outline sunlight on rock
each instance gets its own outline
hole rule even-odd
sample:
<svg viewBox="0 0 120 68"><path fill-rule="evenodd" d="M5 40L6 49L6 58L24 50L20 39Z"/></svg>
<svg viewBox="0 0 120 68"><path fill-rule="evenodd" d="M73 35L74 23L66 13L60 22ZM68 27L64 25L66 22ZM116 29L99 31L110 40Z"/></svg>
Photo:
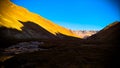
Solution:
<svg viewBox="0 0 120 68"><path fill-rule="evenodd" d="M42 17L37 14L35 14L31 12L30 12L26 9L20 6L18 6L14 4L8 0L3 0L1 1L0 2L0 7L3 7L1 8L0 9L0 26L3 26L8 28L12 28L22 31L21 27L24 27L22 23L18 22L20 21L25 22L30 21L35 23L42 27L51 33L55 35L57 34L55 33L60 33L70 36L79 37L73 33L69 30L56 24L55 24L52 22Z"/></svg>

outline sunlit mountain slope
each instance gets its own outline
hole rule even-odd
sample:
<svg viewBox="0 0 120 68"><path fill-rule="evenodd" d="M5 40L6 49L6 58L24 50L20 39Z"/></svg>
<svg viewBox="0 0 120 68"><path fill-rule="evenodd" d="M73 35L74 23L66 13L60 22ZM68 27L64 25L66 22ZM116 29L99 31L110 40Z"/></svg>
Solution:
<svg viewBox="0 0 120 68"><path fill-rule="evenodd" d="M37 14L35 14L31 12L30 12L26 9L22 7L16 5L11 2L9 1L11 0L0 0L0 26L4 26L4 27L16 29L20 31L22 31L21 27L24 27L24 25L18 21L26 22L29 21L36 23L34 24L37 24L51 33L55 35L56 33L60 33L65 35L77 37L75 34L74 34L69 30L56 24L55 24L52 22L44 18Z"/></svg>

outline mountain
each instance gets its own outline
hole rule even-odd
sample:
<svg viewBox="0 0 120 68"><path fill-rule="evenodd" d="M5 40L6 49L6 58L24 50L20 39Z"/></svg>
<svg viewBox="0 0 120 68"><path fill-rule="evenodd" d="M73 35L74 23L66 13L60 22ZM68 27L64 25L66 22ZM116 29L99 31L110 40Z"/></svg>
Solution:
<svg viewBox="0 0 120 68"><path fill-rule="evenodd" d="M99 31L91 30L73 30L71 31L77 35L82 38L86 38L93 35L94 34L95 34Z"/></svg>
<svg viewBox="0 0 120 68"><path fill-rule="evenodd" d="M11 2L9 1L11 0L1 0L0 3L0 26L3 27L9 28L16 29L19 31L22 31L22 29L20 28L24 27L24 24L22 24L27 22L29 21L34 23L38 25L52 34L56 35L56 33L60 33L65 35L72 36L76 37L76 35L72 33L72 32L65 28L53 23L53 22L50 21L44 18L37 14L35 14L31 12L30 12L26 9L22 7L16 5ZM22 21L23 23L21 23Z"/></svg>
<svg viewBox="0 0 120 68"><path fill-rule="evenodd" d="M107 26L103 29L94 35L91 36L86 39L90 40L94 40L102 42L115 43L119 43L120 37L120 22L115 22Z"/></svg>
<svg viewBox="0 0 120 68"><path fill-rule="evenodd" d="M78 38L78 36L74 34L74 33L69 30L54 23L48 20L37 14L35 14L20 6L18 6L14 4L9 0L0 0L0 42L5 44L5 43L6 41L8 42L22 40L26 40L43 39L55 39L67 37L67 38L70 37L74 37ZM6 43L6 44L10 44L8 43Z"/></svg>

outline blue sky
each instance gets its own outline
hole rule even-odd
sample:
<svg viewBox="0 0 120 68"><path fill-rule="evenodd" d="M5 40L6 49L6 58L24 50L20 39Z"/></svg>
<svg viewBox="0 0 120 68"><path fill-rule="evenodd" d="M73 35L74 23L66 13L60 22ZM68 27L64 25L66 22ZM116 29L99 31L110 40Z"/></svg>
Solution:
<svg viewBox="0 0 120 68"><path fill-rule="evenodd" d="M67 28L74 30L99 30L103 28L107 25L115 21L120 21L120 17L118 4L117 0L11 0L11 1L20 6L22 6L26 8L32 12L36 13L50 20L55 23Z"/></svg>

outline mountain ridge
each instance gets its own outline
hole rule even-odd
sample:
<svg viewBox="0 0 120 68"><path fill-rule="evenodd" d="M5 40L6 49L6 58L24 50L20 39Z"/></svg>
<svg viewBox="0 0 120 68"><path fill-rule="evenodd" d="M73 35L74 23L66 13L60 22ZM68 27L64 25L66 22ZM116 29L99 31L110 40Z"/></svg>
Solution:
<svg viewBox="0 0 120 68"><path fill-rule="evenodd" d="M42 27L51 33L55 35L57 34L55 33L61 33L66 35L71 36L77 37L77 35L76 35L70 31L66 28L60 26L56 24L55 24L52 22L44 18L39 15L28 11L27 9L20 6L18 6L13 3L9 0L4 0L0 1L0 7L3 7L1 8L0 8L1 12L0 10L0 26L5 26L3 27L18 29L16 30L22 31L22 30L21 28L25 25L23 25L17 20L23 21L21 22L25 22L30 21L35 23Z"/></svg>

